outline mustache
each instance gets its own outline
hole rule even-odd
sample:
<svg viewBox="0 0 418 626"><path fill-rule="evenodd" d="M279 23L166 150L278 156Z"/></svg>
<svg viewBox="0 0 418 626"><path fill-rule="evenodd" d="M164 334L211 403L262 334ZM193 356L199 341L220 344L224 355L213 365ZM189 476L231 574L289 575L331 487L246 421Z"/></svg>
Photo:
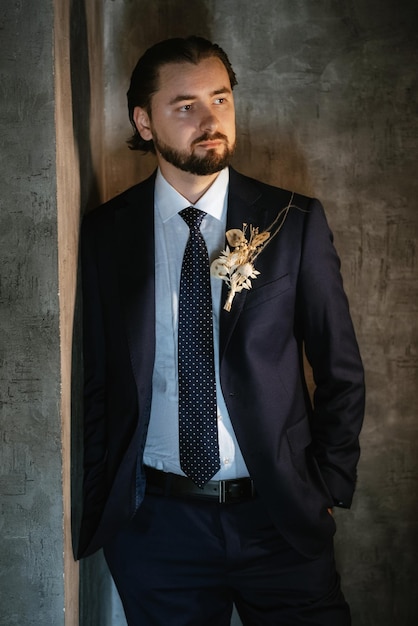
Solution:
<svg viewBox="0 0 418 626"><path fill-rule="evenodd" d="M196 145L201 142L216 140L220 140L225 141L228 145L228 140L227 136L219 132L216 132L212 134L208 133L205 133L192 142L192 146Z"/></svg>

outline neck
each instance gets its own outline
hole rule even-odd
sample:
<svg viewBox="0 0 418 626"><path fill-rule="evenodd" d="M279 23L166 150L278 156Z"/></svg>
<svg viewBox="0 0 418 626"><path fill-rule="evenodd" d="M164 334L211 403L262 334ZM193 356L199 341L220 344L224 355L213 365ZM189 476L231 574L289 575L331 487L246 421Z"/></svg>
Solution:
<svg viewBox="0 0 418 626"><path fill-rule="evenodd" d="M181 170L164 161L159 160L159 166L162 174L169 184L181 194L186 200L192 204L194 204L200 199L213 183L219 175L219 172L205 176L200 176L187 172Z"/></svg>

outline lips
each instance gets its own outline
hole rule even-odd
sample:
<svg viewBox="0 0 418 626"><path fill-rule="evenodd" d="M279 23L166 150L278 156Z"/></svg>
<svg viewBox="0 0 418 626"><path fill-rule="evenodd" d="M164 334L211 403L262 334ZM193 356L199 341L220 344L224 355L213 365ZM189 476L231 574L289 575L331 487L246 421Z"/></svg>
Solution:
<svg viewBox="0 0 418 626"><path fill-rule="evenodd" d="M213 140L209 141L199 142L197 145L201 147L208 148L206 149L216 148L220 146L225 144L225 142L220 140Z"/></svg>
<svg viewBox="0 0 418 626"><path fill-rule="evenodd" d="M205 135L198 138L193 142L192 146L200 146L208 149L213 148L219 147L221 145L227 145L228 141L226 136L220 133L218 133L212 136Z"/></svg>

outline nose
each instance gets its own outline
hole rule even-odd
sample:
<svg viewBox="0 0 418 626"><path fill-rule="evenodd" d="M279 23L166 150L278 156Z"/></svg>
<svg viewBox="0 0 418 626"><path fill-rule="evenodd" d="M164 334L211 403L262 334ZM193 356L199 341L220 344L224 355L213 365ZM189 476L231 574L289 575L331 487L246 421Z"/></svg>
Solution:
<svg viewBox="0 0 418 626"><path fill-rule="evenodd" d="M208 132L213 132L217 130L219 122L217 118L212 111L207 111L202 116L200 124L200 130Z"/></svg>

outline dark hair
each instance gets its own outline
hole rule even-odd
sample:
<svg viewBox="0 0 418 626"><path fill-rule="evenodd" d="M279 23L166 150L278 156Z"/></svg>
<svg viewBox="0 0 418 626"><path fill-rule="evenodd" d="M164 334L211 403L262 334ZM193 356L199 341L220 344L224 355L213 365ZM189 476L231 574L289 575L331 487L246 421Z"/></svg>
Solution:
<svg viewBox="0 0 418 626"><path fill-rule="evenodd" d="M187 62L195 64L206 58L215 57L219 58L227 70L232 89L237 83L236 77L226 53L217 45L201 37L193 36L187 38L174 38L165 40L156 44L148 49L139 60L133 71L129 89L127 93L129 118L134 129L134 134L128 142L130 149L155 152L154 144L152 140L147 141L142 138L137 129L133 117L134 108L138 106L145 109L151 116L151 96L159 90L159 71L162 66L169 63L178 63Z"/></svg>

